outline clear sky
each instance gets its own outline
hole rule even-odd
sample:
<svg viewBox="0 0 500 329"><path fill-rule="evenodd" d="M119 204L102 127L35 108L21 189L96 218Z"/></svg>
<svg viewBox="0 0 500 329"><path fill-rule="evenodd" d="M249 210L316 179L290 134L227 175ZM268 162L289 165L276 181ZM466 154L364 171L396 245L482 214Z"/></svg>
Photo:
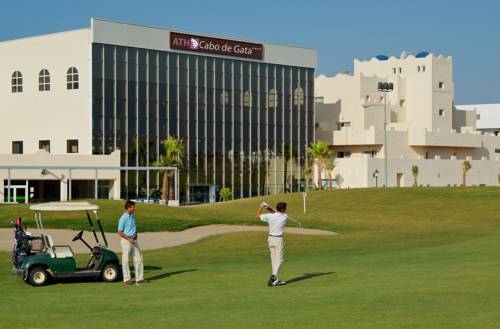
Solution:
<svg viewBox="0 0 500 329"><path fill-rule="evenodd" d="M5 40L90 26L90 17L101 18L253 40L317 48L319 65L316 74L332 75L344 70L352 71L353 58L368 59L378 54L399 55L403 49L413 54L425 50L433 53L454 56L455 103L460 104L500 102L500 1L489 0L459 1L438 0L388 1L337 1L297 0L279 1L262 0L244 1L205 1L183 0L175 1L123 0L117 1L97 0L58 0L32 1L2 1L0 8L0 40Z"/></svg>

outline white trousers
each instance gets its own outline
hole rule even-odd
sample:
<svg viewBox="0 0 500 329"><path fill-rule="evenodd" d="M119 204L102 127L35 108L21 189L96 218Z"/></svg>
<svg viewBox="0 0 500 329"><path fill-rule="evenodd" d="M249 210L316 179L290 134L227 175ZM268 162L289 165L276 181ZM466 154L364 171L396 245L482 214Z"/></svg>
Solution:
<svg viewBox="0 0 500 329"><path fill-rule="evenodd" d="M131 243L123 238L121 239L122 255L122 264L123 280L127 281L131 280L131 277L129 265L129 258L131 254L134 262L134 266L135 278L136 282L143 280L143 276L144 268L142 255L139 246L137 242Z"/></svg>
<svg viewBox="0 0 500 329"><path fill-rule="evenodd" d="M284 260L284 241L283 237L275 237L269 236L268 239L268 244L270 252L272 269L272 275L278 276L278 274L280 267Z"/></svg>

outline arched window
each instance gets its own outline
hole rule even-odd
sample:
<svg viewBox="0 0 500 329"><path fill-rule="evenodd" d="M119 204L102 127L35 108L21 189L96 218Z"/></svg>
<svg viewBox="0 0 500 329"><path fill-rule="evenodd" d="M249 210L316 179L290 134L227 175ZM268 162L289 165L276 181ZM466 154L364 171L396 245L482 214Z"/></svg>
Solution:
<svg viewBox="0 0 500 329"><path fill-rule="evenodd" d="M15 93L23 92L23 78L21 72L17 71L14 71L12 75L12 92Z"/></svg>
<svg viewBox="0 0 500 329"><path fill-rule="evenodd" d="M294 105L297 106L303 106L304 104L304 92L302 88L300 87L299 87L295 89L294 94Z"/></svg>
<svg viewBox="0 0 500 329"><path fill-rule="evenodd" d="M244 93L243 102L243 106L246 107L251 107L252 105L252 93L249 91L245 91Z"/></svg>
<svg viewBox="0 0 500 329"><path fill-rule="evenodd" d="M268 107L271 108L275 108L277 104L277 98L276 91L275 89L271 89L269 92L268 97Z"/></svg>
<svg viewBox="0 0 500 329"><path fill-rule="evenodd" d="M48 70L46 69L42 69L39 74L39 91L50 91L50 74Z"/></svg>
<svg viewBox="0 0 500 329"><path fill-rule="evenodd" d="M67 89L70 90L75 89L79 89L79 77L78 70L74 67L70 67L67 71Z"/></svg>

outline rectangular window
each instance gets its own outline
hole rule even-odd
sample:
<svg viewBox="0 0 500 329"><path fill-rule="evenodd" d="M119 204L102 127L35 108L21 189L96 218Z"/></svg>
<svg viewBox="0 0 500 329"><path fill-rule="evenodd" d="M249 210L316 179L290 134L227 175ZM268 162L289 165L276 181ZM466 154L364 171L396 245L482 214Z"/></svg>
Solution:
<svg viewBox="0 0 500 329"><path fill-rule="evenodd" d="M500 149L496 148L495 149L495 153L499 154L500 153Z"/></svg>
<svg viewBox="0 0 500 329"><path fill-rule="evenodd" d="M39 150L44 150L49 153L50 153L50 140L40 140L39 143Z"/></svg>
<svg viewBox="0 0 500 329"><path fill-rule="evenodd" d="M444 83L445 82L440 81L438 85L439 89L444 89L445 88Z"/></svg>
<svg viewBox="0 0 500 329"><path fill-rule="evenodd" d="M23 141L13 141L12 144L12 154L23 154Z"/></svg>
<svg viewBox="0 0 500 329"><path fill-rule="evenodd" d="M417 66L417 72L420 72L421 71L421 67L419 66Z"/></svg>
<svg viewBox="0 0 500 329"><path fill-rule="evenodd" d="M78 140L67 140L67 153L77 153L79 152L78 147Z"/></svg>
<svg viewBox="0 0 500 329"><path fill-rule="evenodd" d="M425 72L425 66L422 66L422 72Z"/></svg>
<svg viewBox="0 0 500 329"><path fill-rule="evenodd" d="M351 152L349 151L339 151L341 152L337 152L337 156L335 157L340 158L350 158L351 154Z"/></svg>
<svg viewBox="0 0 500 329"><path fill-rule="evenodd" d="M393 74L396 74L397 73L397 69L395 68L393 68Z"/></svg>
<svg viewBox="0 0 500 329"><path fill-rule="evenodd" d="M444 109L439 109L439 116L443 117L445 114L445 113Z"/></svg>
<svg viewBox="0 0 500 329"><path fill-rule="evenodd" d="M337 127L339 130L343 128L344 127L351 127L351 122L337 122Z"/></svg>
<svg viewBox="0 0 500 329"><path fill-rule="evenodd" d="M363 154L367 154L368 155L372 158L374 158L376 154L376 151L374 150L370 150L366 151L363 151Z"/></svg>
<svg viewBox="0 0 500 329"><path fill-rule="evenodd" d="M400 107L405 107L405 101L406 100L402 99L400 101Z"/></svg>
<svg viewBox="0 0 500 329"><path fill-rule="evenodd" d="M402 74L402 69L403 68L399 67L399 73Z"/></svg>
<svg viewBox="0 0 500 329"><path fill-rule="evenodd" d="M324 103L324 97L322 96L319 96L315 97L315 103Z"/></svg>

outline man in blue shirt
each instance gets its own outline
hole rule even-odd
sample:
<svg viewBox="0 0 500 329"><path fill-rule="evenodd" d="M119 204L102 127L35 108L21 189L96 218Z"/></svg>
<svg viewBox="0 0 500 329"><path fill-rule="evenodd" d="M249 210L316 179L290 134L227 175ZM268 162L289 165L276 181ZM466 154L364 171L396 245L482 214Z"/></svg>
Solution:
<svg viewBox="0 0 500 329"><path fill-rule="evenodd" d="M125 204L125 211L119 220L117 234L121 237L122 257L122 263L123 279L125 284L130 285L132 284L129 264L129 258L131 254L134 261L134 266L136 285L145 282L143 275L144 269L142 255L137 240L137 230L135 220L135 202L128 200Z"/></svg>

